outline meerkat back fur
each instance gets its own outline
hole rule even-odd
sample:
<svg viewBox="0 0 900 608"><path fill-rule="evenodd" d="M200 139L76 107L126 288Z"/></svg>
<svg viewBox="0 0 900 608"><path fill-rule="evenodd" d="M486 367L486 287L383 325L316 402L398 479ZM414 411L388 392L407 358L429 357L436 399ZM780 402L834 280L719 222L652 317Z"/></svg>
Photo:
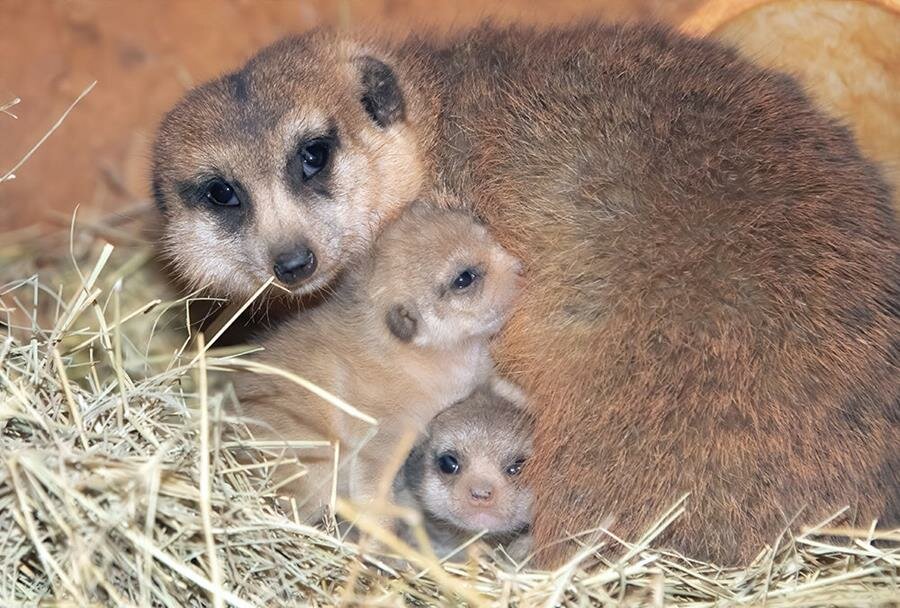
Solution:
<svg viewBox="0 0 900 608"><path fill-rule="evenodd" d="M791 521L813 523L848 504L852 522L894 524L900 514L898 335L900 331L900 244L889 189L875 167L861 156L849 130L818 111L792 78L754 66L727 48L655 27L588 25L562 28L478 27L443 43L414 37L393 43L320 30L279 42L263 51L242 69L190 93L165 119L155 151L154 191L166 218L168 250L184 274L234 295L275 272L281 243L296 243L298 271L279 280L299 294L319 289L333 278L402 206L417 195L446 189L486 222L504 247L523 260L527 280L521 303L495 348L497 363L537 403L533 458L526 473L535 491L534 536L544 565L558 563L578 547L562 540L612 517L612 533L634 540L684 493L690 493L684 514L658 540L694 557L729 562L750 559ZM306 249L314 251L318 267L311 269Z"/></svg>
<svg viewBox="0 0 900 608"><path fill-rule="evenodd" d="M249 417L258 419L283 439L340 442L342 454L351 457L348 474L339 476L339 493L357 500L370 500L406 428L419 434L438 411L470 394L493 370L487 342L500 328L510 311L519 288L518 262L495 243L485 229L463 212L433 209L420 204L407 209L376 241L371 255L350 271L332 298L315 309L292 320L261 341L263 361L302 376L377 419L377 431L367 443L369 427L316 396L283 379L246 373L235 380L241 403ZM307 515L317 515L331 493L332 450L299 454L311 471L292 488Z"/></svg>

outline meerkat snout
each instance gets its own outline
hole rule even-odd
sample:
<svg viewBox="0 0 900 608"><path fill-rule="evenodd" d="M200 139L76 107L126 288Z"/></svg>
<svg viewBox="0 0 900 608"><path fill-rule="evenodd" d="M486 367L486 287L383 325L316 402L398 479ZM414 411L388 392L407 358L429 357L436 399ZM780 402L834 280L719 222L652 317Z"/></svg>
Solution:
<svg viewBox="0 0 900 608"><path fill-rule="evenodd" d="M471 500L474 504L481 504L490 505L492 502L493 487L486 483L485 485L475 486L471 486L469 491Z"/></svg>
<svg viewBox="0 0 900 608"><path fill-rule="evenodd" d="M313 275L317 266L317 259L314 251L303 243L290 250L275 256L273 270L275 277L281 282L287 285L295 285L307 279Z"/></svg>
<svg viewBox="0 0 900 608"><path fill-rule="evenodd" d="M492 441L493 445L475 445L479 441L491 441L486 435L464 441L458 436L454 438L454 450L437 455L433 467L438 474L430 476L424 475L433 483L442 485L448 501L448 513L453 515L473 530L482 527L491 531L505 531L519 526L517 510L527 502L527 491L523 489L516 478L520 473L529 449L527 440L523 439L523 425L519 419L520 413L504 406L497 409L493 414L502 417L502 422L494 422L494 431L499 433ZM461 423L457 420L449 422L438 419L432 427L432 433L439 433L438 442L446 441L446 437L455 435L459 430L453 427ZM458 412L454 416L465 415L465 410ZM499 437L504 433L510 433L508 437Z"/></svg>
<svg viewBox="0 0 900 608"><path fill-rule="evenodd" d="M474 483L468 483L469 500L472 505L477 506L491 506L493 503L494 489L493 485L490 481L482 480L478 480Z"/></svg>
<svg viewBox="0 0 900 608"><path fill-rule="evenodd" d="M459 477L454 483L456 499L459 503L468 502L470 506L476 509L492 507L495 501L499 487L501 492L507 481L494 478L498 476L492 463L471 462L464 472L460 463L460 458L452 452L445 452L436 457L436 467L445 476L451 476L458 475ZM520 472L523 461L518 460L504 468L504 473L510 477L515 477Z"/></svg>

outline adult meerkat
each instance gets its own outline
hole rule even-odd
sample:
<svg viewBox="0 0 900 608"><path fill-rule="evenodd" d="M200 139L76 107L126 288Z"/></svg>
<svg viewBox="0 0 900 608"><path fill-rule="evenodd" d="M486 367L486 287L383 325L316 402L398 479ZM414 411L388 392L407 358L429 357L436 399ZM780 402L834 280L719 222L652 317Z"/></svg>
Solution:
<svg viewBox="0 0 900 608"><path fill-rule="evenodd" d="M535 540L543 565L559 562L576 548L558 541L613 516L612 532L633 540L682 494L690 492L686 511L659 540L694 557L732 563L750 558L793 520L810 523L846 504L861 525L878 516L887 525L900 519L898 411L900 407L900 246L888 188L875 167L861 156L849 130L818 111L789 76L755 67L727 48L657 28L593 25L542 31L484 26L442 44L418 39L385 43L319 30L274 44L240 70L194 90L166 116L156 146L153 190L166 218L169 251L184 274L237 295L275 272L298 296L325 285L413 194L441 187L459 196L525 264L527 283L521 303L494 351L499 364L539 405L529 474L535 490ZM285 275L276 265L288 243L299 260L316 259Z"/></svg>
<svg viewBox="0 0 900 608"><path fill-rule="evenodd" d="M235 382L242 407L249 417L264 422L274 435L285 439L341 442L341 453L349 463L349 475L342 471L338 478L338 493L362 501L374 498L377 485L406 431L420 433L440 410L466 397L493 372L487 343L507 319L520 286L519 263L494 242L486 229L464 212L434 209L418 204L409 208L385 229L375 243L371 253L349 271L331 297L320 306L288 322L260 342L265 350L259 357L265 363L297 373L377 419L377 432L369 439L370 426L285 379L244 373ZM291 487L306 516L314 517L330 499L333 450L303 454L309 473Z"/></svg>
<svg viewBox="0 0 900 608"><path fill-rule="evenodd" d="M429 424L423 437L411 452L395 481L395 495L398 503L412 507L422 514L422 523L437 556L443 559L482 531L487 533L481 538L490 545L503 545L514 559L524 559L530 547L528 528L531 522L532 492L521 480L522 470L532 451L532 420L522 397L510 396L511 390L498 390L497 383L506 384L496 379L493 384L485 384L467 398L437 414Z"/></svg>

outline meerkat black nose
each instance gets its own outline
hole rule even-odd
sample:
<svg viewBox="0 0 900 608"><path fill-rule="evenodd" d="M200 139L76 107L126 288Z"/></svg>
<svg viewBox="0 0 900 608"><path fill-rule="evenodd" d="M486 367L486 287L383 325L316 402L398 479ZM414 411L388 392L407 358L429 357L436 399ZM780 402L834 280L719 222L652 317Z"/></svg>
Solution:
<svg viewBox="0 0 900 608"><path fill-rule="evenodd" d="M473 503L477 504L488 505L493 501L493 488L488 485L479 485L470 487L470 497Z"/></svg>
<svg viewBox="0 0 900 608"><path fill-rule="evenodd" d="M304 280L308 278L315 272L317 265L317 260L313 251L307 247L303 246L293 251L279 255L275 258L274 271L276 277L282 282L286 284L293 284Z"/></svg>

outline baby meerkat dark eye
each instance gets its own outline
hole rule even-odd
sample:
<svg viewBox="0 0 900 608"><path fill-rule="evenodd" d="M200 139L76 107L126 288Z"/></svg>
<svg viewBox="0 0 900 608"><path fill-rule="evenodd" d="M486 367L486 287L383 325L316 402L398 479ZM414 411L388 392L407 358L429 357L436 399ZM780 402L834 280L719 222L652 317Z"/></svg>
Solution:
<svg viewBox="0 0 900 608"><path fill-rule="evenodd" d="M509 476L515 476L520 474L524 463L524 459L519 459L512 464L507 467L505 473Z"/></svg>
<svg viewBox="0 0 900 608"><path fill-rule="evenodd" d="M320 140L316 140L305 144L300 151L303 175L304 179L310 179L320 172L328 163L330 156L330 148L327 141Z"/></svg>
<svg viewBox="0 0 900 608"><path fill-rule="evenodd" d="M220 206L238 206L240 202L233 187L229 184L221 180L215 180L208 185L205 196L207 200L213 204Z"/></svg>
<svg viewBox="0 0 900 608"><path fill-rule="evenodd" d="M451 285L452 289L459 291L463 291L472 285L479 277L477 271L473 268L467 268L458 274L454 279Z"/></svg>
<svg viewBox="0 0 900 608"><path fill-rule="evenodd" d="M454 475L459 471L460 467L458 460L452 453L447 452L438 456L436 460L437 465L441 472L448 475Z"/></svg>

